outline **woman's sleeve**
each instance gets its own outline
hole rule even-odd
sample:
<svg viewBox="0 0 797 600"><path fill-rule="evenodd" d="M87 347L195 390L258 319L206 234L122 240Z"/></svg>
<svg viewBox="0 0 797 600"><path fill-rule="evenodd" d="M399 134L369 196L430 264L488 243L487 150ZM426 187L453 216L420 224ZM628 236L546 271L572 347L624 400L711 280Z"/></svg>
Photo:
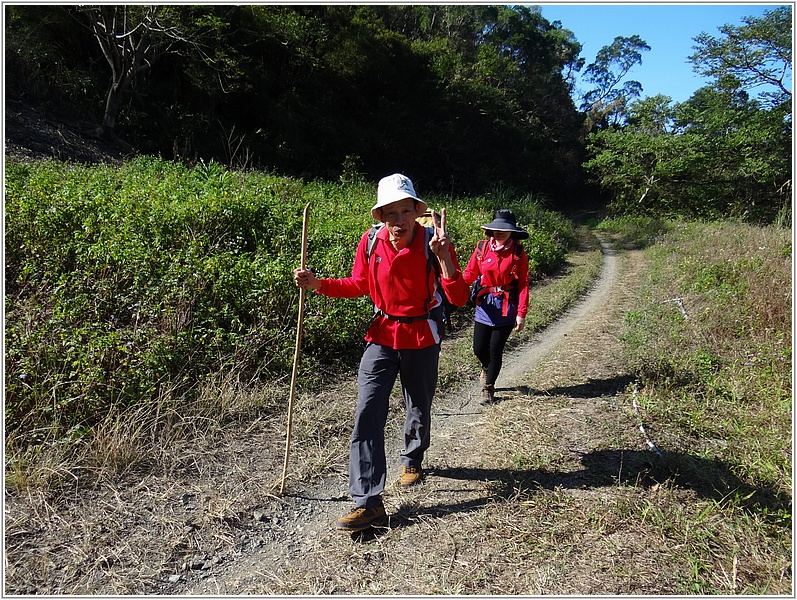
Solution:
<svg viewBox="0 0 797 600"><path fill-rule="evenodd" d="M480 267L476 249L475 248L463 273L463 278L469 287L480 276Z"/></svg>
<svg viewBox="0 0 797 600"><path fill-rule="evenodd" d="M522 252L520 262L518 274L519 276L518 282L519 288L518 311L518 316L524 318L526 317L528 311L529 297L529 286L528 257L524 249Z"/></svg>

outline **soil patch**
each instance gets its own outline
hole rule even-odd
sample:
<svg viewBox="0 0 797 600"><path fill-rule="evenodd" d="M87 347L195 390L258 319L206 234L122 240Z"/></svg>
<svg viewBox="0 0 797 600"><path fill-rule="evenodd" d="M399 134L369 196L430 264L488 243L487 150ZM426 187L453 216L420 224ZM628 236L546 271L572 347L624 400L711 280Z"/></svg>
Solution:
<svg viewBox="0 0 797 600"><path fill-rule="evenodd" d="M89 125L54 115L45 114L41 109L35 108L18 99L6 98L5 103L4 133L5 155L22 161L50 158L66 161L91 164L107 163L120 165L126 154L111 144L102 141L86 133Z"/></svg>

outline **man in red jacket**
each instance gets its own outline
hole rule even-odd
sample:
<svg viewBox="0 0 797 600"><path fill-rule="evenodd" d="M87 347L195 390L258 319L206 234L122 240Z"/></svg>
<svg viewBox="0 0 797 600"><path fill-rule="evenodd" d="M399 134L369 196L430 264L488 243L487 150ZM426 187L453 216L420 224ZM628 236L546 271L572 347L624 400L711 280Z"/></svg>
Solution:
<svg viewBox="0 0 797 600"><path fill-rule="evenodd" d="M370 210L373 218L384 223L369 254L368 247L369 232L364 233L359 243L351 276L338 279L318 278L309 270L295 269L294 275L297 285L327 296L349 298L367 295L374 301L375 316L365 336L366 345L358 372L358 398L350 447L349 490L355 503L355 510L337 521L336 528L343 531L358 531L388 523L381 495L387 482L384 431L388 413L389 399L396 377L400 377L406 412L400 483L404 487L416 484L421 479L423 457L430 444L431 401L436 389L441 336L435 314L442 308L441 285L452 304L463 306L469 298L469 288L462 276L455 251L446 234L445 208L427 245L425 228L415 220L427 210L427 203L417 197L411 179L395 173L379 181L376 205ZM440 278L428 265L429 259L439 261Z"/></svg>

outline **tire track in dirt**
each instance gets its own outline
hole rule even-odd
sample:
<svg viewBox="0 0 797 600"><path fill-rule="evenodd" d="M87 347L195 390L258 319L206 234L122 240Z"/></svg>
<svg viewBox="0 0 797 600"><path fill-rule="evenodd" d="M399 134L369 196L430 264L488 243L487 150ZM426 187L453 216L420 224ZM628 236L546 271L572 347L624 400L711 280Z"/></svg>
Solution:
<svg viewBox="0 0 797 600"><path fill-rule="evenodd" d="M370 542L384 548L393 543L401 545L413 537L411 531L438 518L475 511L495 499L489 481L456 475L463 469L479 468L484 457L479 451L485 415L489 409L479 405L481 385L477 378L444 397L436 399L433 415L432 445L427 455L424 484L402 490L397 483L403 414L392 414L386 433L386 453L388 457L388 484L383 497L392 521L387 534L369 532L348 536L332 529L333 521L352 507L344 473L324 478L299 492L289 492L281 498L273 498L264 509L263 522L258 524L268 535L260 535L256 547L246 549L205 573L190 572L167 591L182 595L207 594L219 595L257 593L286 593L329 593L320 582L317 589L307 589L297 582L295 590L291 586L292 574L319 573L317 579L324 581L323 570L345 568L328 564L331 556L346 557L357 551L370 557ZM525 375L556 348L594 312L605 308L617 279L617 258L613 249L601 241L604 259L599 276L586 296L556 321L518 349L506 355L497 387L498 391L522 389ZM353 593L354 588L339 590L345 593ZM352 550L352 539L359 544Z"/></svg>

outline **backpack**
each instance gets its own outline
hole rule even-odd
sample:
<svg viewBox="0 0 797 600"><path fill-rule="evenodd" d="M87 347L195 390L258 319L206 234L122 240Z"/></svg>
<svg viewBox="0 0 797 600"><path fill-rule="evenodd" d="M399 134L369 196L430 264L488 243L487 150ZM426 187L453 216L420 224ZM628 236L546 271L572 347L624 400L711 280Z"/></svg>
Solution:
<svg viewBox="0 0 797 600"><path fill-rule="evenodd" d="M437 286L442 300L441 305L435 309L440 308L440 319L435 319L438 323L438 333L442 337L451 330L451 326L450 315L457 307L450 302L443 289L441 281L441 272L439 262L436 256L430 252L429 243L434 234L434 227L430 226L424 226L425 235L424 246L427 262L426 276L428 281L429 273L434 269ZM366 261L370 263L370 259L377 240L377 233L384 227L384 223L379 223L372 226L369 231L366 252ZM427 306L432 298L432 290L429 290L429 297L427 301Z"/></svg>
<svg viewBox="0 0 797 600"><path fill-rule="evenodd" d="M481 275L479 275L472 285L469 301L469 305L477 307L480 302L479 298L490 290L480 285ZM520 259L524 250L523 246L516 240L513 246L514 261L511 273L514 273L517 267L517 263ZM488 239L483 239L477 242L475 253L478 261L481 262L487 249ZM510 285L516 290L518 286L518 280L516 276Z"/></svg>

